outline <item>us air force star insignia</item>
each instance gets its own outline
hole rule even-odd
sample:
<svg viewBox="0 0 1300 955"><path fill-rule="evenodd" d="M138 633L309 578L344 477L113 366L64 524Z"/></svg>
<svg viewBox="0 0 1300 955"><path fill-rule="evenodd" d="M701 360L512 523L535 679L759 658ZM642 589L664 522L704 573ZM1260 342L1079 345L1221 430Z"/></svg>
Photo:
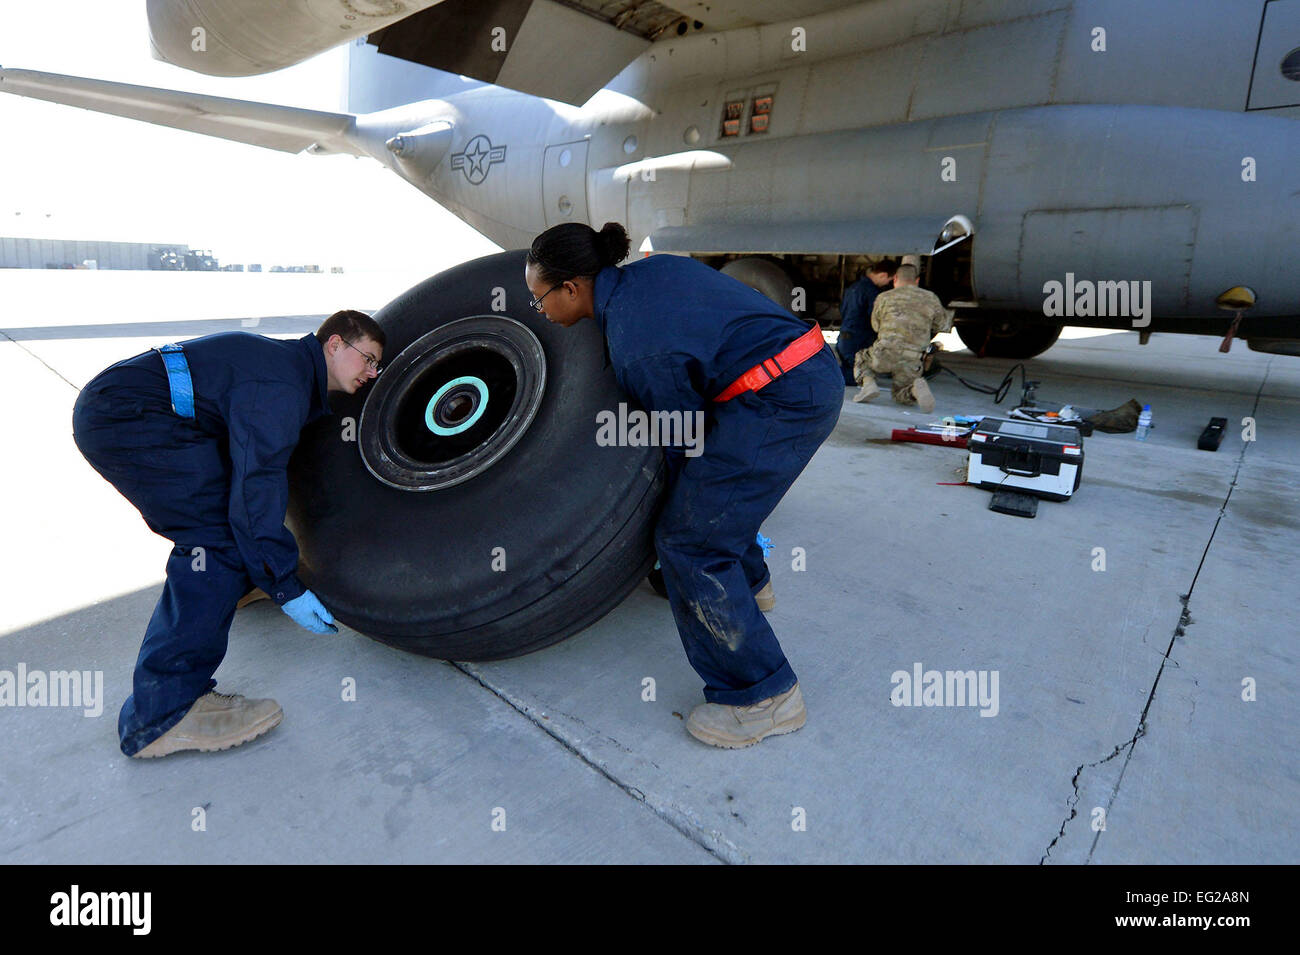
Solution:
<svg viewBox="0 0 1300 955"><path fill-rule="evenodd" d="M463 169L468 181L476 186L485 179L492 164L504 161L507 147L503 145L494 147L486 136L480 134L471 139L464 150L451 156L451 169Z"/></svg>

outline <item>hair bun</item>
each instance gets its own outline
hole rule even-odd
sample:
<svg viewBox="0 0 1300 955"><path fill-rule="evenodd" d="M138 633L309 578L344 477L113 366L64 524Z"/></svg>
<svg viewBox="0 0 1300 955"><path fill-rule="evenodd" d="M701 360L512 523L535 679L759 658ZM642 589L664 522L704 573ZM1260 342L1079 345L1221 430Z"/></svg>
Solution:
<svg viewBox="0 0 1300 955"><path fill-rule="evenodd" d="M601 253L601 260L604 265L616 265L627 257L630 247L630 240L626 230L620 223L611 221L604 224L598 234L598 242Z"/></svg>

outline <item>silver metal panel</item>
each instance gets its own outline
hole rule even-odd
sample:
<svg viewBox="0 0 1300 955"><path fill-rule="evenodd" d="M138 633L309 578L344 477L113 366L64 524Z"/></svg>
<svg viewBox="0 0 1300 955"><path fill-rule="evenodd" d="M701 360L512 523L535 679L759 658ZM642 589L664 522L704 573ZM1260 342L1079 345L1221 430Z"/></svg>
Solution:
<svg viewBox="0 0 1300 955"><path fill-rule="evenodd" d="M1057 103L1121 103L1193 106L1240 111L1245 105L1251 70L1251 56L1258 34L1262 0L1140 0L1077 0L1062 42L1056 82ZM1105 28L1106 52L1093 52L1093 29Z"/></svg>
<svg viewBox="0 0 1300 955"><path fill-rule="evenodd" d="M836 129L851 129L906 121L913 90L923 63L926 40L916 39L866 56L847 58L841 61L814 64L809 70L806 102L817 104L816 109L801 109L797 129L802 133Z"/></svg>
<svg viewBox="0 0 1300 955"><path fill-rule="evenodd" d="M588 143L583 140L548 147L544 152L542 184L544 213L547 227L566 222L588 222L588 207L586 193L586 171Z"/></svg>
<svg viewBox="0 0 1300 955"><path fill-rule="evenodd" d="M663 227L654 231L648 239L654 252L720 253L724 252L769 253L781 252L847 254L929 254L946 218L903 217L838 221L816 221L733 224L721 223Z"/></svg>
<svg viewBox="0 0 1300 955"><path fill-rule="evenodd" d="M1066 282L1068 272L1076 281L1151 281L1152 302L1158 314L1176 314L1186 309L1190 273L1197 226L1197 211L1188 205L1150 208L1108 208L1029 212L1024 218L1021 242L1021 299L1027 303L1043 297L1043 285L1049 281Z"/></svg>
<svg viewBox="0 0 1300 955"><path fill-rule="evenodd" d="M1215 295L1235 285L1248 285L1260 293L1254 316L1294 314L1300 295L1300 274L1294 267L1294 247L1274 237L1286 233L1281 223L1300 220L1300 124L1268 114L1142 106L1066 106L1001 113L997 118L988 154L972 262L976 293L990 307L1022 307L1026 291L1042 285L1044 272L1081 272L1093 253L1061 232L1039 231L1046 244L1024 240L1025 214L1037 210L1147 209L1188 205L1196 210L1197 228L1186 315L1216 317ZM1170 265L1167 245L1178 228L1166 217L1146 217L1150 233L1144 242L1127 235L1130 277L1157 280ZM1241 160L1245 151L1258 165L1258 181L1243 180ZM1100 234L1094 222L1084 222L1082 239ZM1172 284L1181 284L1184 275L1179 255ZM1027 304L1043 301L1039 290ZM1038 257L1047 256L1050 265L1040 266Z"/></svg>
<svg viewBox="0 0 1300 955"><path fill-rule="evenodd" d="M1039 17L947 34L932 39L925 45L923 62L916 68L916 82L909 119L918 119L974 112L991 109L1045 104L1050 102L1058 43L1068 17L1064 11Z"/></svg>
<svg viewBox="0 0 1300 955"><path fill-rule="evenodd" d="M498 85L571 104L583 104L648 47L649 42L550 0L535 0L509 47L507 59L496 79Z"/></svg>
<svg viewBox="0 0 1300 955"><path fill-rule="evenodd" d="M732 170L692 175L690 183L688 222L782 222L913 217L935 217L935 236L948 217L959 212L973 216L977 202L985 147L951 148L980 140L981 120L961 120L949 128L946 120L769 140L752 138L735 148L718 148L735 159ZM957 182L944 182L941 175L945 156L954 155L958 172Z"/></svg>
<svg viewBox="0 0 1300 955"><path fill-rule="evenodd" d="M626 180L614 181L613 170L608 168L595 171L590 179L590 224L597 229L607 222L614 221L626 226L629 222L628 213L628 184Z"/></svg>
<svg viewBox="0 0 1300 955"><path fill-rule="evenodd" d="M1300 49L1300 0L1271 0L1266 7L1250 88L1249 109L1271 108L1300 105L1300 81L1285 78L1280 68L1282 61L1292 52Z"/></svg>
<svg viewBox="0 0 1300 955"><path fill-rule="evenodd" d="M950 15L954 24L961 28L979 27L987 24L1036 15L1072 6L1075 0L962 0L958 9Z"/></svg>

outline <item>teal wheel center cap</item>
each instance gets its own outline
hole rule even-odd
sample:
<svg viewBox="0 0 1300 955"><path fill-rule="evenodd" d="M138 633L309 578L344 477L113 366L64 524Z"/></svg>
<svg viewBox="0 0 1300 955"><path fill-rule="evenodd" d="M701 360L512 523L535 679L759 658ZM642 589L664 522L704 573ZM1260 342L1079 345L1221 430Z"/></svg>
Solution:
<svg viewBox="0 0 1300 955"><path fill-rule="evenodd" d="M464 432L478 422L486 410L488 402L488 389L483 380L474 376L464 376L453 379L441 386L430 399L425 412L425 424L434 435L451 436Z"/></svg>

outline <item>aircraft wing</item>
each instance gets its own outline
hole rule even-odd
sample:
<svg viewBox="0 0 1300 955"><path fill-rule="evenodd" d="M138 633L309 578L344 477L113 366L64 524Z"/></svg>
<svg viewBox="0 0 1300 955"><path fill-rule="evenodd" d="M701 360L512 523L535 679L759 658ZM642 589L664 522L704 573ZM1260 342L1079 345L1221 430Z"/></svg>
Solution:
<svg viewBox="0 0 1300 955"><path fill-rule="evenodd" d="M656 40L667 40L701 31L708 32L777 22L845 7L855 0L555 0L444 0L373 33L367 38L381 53L523 92L580 106Z"/></svg>
<svg viewBox="0 0 1300 955"><path fill-rule="evenodd" d="M292 153L310 149L315 153L366 154L347 137L356 120L349 114L338 114L50 73L0 68L0 91L78 107Z"/></svg>

